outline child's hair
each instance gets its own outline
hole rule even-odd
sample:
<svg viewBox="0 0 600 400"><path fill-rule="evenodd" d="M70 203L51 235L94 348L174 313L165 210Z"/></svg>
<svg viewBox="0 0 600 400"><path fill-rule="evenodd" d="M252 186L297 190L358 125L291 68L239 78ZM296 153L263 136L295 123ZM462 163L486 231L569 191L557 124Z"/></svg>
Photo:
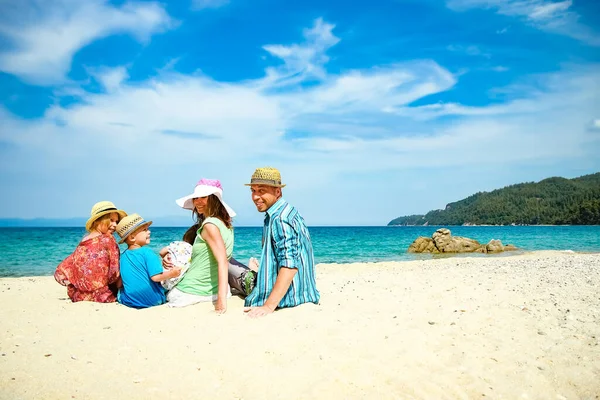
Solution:
<svg viewBox="0 0 600 400"><path fill-rule="evenodd" d="M227 228L231 228L232 224L231 218L229 214L219 199L214 194L210 194L207 199L207 204L205 210L205 217L215 217L223 221Z"/></svg>
<svg viewBox="0 0 600 400"><path fill-rule="evenodd" d="M107 230L108 230L109 227L111 223L111 217L113 214L117 214L118 218L117 223L120 219L120 215L119 217L117 213L109 213L99 218L93 222L90 228L90 232L97 230L101 232Z"/></svg>
<svg viewBox="0 0 600 400"><path fill-rule="evenodd" d="M124 241L128 246L133 239L140 231L144 229L148 229L148 225L142 225L134 230L134 231L127 235Z"/></svg>

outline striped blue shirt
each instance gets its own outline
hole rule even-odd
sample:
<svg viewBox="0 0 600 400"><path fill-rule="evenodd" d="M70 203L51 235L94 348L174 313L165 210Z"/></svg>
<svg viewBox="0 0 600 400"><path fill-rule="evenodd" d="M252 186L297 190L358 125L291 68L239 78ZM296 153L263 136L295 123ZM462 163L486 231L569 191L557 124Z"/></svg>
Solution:
<svg viewBox="0 0 600 400"><path fill-rule="evenodd" d="M263 232L263 241L261 258L255 287L245 300L245 306L260 306L264 305L274 286L280 267L298 269L288 290L279 303L279 308L296 306L306 302L318 303L320 298L316 285L313 250L309 233L303 218L296 209L282 198L281 198L266 211Z"/></svg>

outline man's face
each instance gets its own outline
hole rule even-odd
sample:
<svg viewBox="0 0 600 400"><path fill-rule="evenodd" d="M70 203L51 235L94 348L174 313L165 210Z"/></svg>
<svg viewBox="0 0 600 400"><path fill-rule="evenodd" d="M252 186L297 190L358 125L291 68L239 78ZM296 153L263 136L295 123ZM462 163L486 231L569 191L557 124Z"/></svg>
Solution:
<svg viewBox="0 0 600 400"><path fill-rule="evenodd" d="M264 212L268 210L281 196L281 188L265 185L252 185L251 188L252 199L256 207L259 212Z"/></svg>

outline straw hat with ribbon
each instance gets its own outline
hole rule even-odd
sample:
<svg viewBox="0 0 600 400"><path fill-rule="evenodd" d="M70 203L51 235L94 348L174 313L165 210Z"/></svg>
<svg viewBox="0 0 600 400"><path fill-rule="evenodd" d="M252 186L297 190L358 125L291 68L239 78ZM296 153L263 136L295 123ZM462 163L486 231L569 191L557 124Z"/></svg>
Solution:
<svg viewBox="0 0 600 400"><path fill-rule="evenodd" d="M212 194L214 194L225 208L230 217L235 218L236 214L232 208L223 201L223 190L220 181L211 179L201 179L195 186L193 193L176 200L176 203L181 207L190 210L194 210L193 198L206 197Z"/></svg>
<svg viewBox="0 0 600 400"><path fill-rule="evenodd" d="M125 211L117 209L113 203L109 201L101 201L93 205L90 215L91 214L90 218L86 221L86 230L91 232L92 225L96 220L108 214L115 213L119 215L120 219L121 219L128 215Z"/></svg>
<svg viewBox="0 0 600 400"><path fill-rule="evenodd" d="M121 239L118 244L124 243L128 235L132 233L140 227L149 226L152 224L152 221L145 221L139 214L135 213L123 218L116 227L116 231Z"/></svg>
<svg viewBox="0 0 600 400"><path fill-rule="evenodd" d="M264 185L277 187L282 188L287 185L281 183L281 176L280 172L276 168L270 167L263 167L256 169L251 178L251 182L244 185L248 186L255 185Z"/></svg>

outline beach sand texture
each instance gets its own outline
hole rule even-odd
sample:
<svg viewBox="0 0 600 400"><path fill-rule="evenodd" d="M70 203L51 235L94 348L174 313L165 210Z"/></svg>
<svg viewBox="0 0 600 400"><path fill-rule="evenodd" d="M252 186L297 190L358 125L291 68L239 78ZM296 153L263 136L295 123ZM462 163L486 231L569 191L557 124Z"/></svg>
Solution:
<svg viewBox="0 0 600 400"><path fill-rule="evenodd" d="M326 399L600 399L600 254L576 254L560 252L536 252L513 256L457 257L418 261L336 265L323 263L317 266L317 279L322 298L321 305L307 305L281 311L257 321L242 314L243 300L230 298L226 315L217 316L210 303L176 310L163 306L138 311L116 304L70 303L65 290L50 277L0 279L1 322L0 337L0 398L9 399Z"/></svg>

